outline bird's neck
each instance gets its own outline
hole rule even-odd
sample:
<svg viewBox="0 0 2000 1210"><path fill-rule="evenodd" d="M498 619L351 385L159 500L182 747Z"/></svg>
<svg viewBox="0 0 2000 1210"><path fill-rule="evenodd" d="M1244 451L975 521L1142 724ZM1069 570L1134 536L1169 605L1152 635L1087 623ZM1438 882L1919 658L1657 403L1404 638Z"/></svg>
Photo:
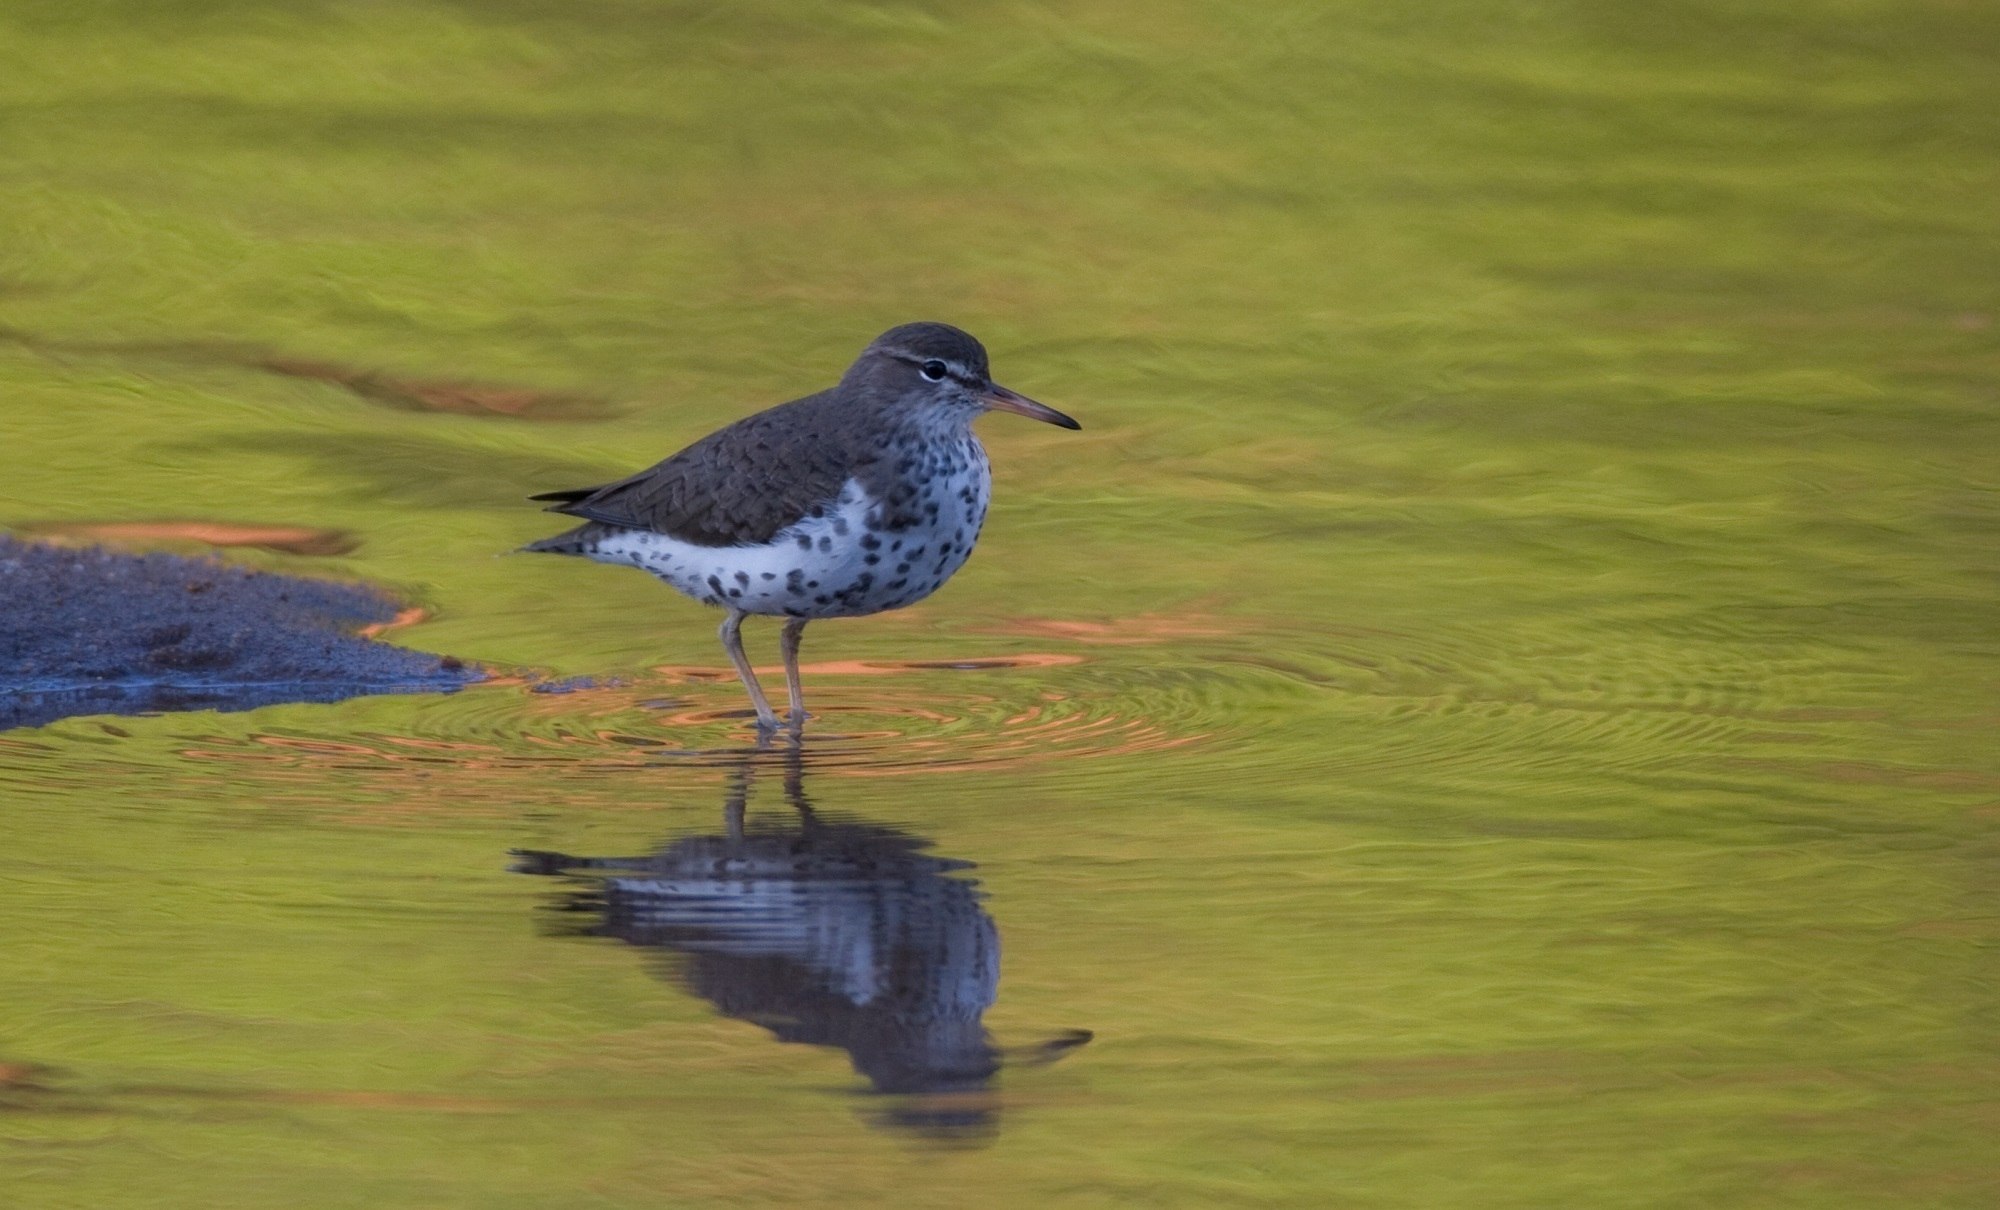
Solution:
<svg viewBox="0 0 2000 1210"><path fill-rule="evenodd" d="M897 430L908 440L924 444L954 444L973 437L972 421L976 418L976 413L954 409L926 408L909 412L898 418Z"/></svg>

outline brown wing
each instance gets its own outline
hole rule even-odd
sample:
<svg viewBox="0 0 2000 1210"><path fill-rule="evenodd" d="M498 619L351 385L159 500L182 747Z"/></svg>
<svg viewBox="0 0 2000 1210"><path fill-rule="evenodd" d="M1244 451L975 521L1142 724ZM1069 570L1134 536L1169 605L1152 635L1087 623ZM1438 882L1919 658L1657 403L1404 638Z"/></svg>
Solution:
<svg viewBox="0 0 2000 1210"><path fill-rule="evenodd" d="M825 394L774 407L723 428L645 471L601 487L545 492L530 499L553 501L547 510L615 526L656 531L702 546L762 544L818 507L832 503L858 469L844 432Z"/></svg>

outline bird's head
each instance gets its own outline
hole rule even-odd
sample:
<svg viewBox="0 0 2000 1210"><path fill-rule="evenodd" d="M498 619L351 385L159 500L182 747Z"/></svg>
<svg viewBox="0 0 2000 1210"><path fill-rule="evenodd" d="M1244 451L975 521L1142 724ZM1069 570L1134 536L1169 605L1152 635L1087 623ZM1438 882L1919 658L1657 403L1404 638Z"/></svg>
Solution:
<svg viewBox="0 0 2000 1210"><path fill-rule="evenodd" d="M976 339L958 328L932 321L900 325L880 335L865 349L843 379L842 388L931 414L963 417L966 422L989 410L1007 411L1072 430L1082 427L1073 418L991 381L986 352Z"/></svg>

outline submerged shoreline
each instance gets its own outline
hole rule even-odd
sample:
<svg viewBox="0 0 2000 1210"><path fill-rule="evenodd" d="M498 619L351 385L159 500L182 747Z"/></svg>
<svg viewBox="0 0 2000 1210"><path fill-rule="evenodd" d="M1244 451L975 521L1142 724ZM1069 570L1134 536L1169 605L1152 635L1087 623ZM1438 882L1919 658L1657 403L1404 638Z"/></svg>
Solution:
<svg viewBox="0 0 2000 1210"><path fill-rule="evenodd" d="M368 586L257 571L206 559L31 543L0 534L0 731L41 725L72 715L202 709L233 711L286 702L330 702L365 694L451 691L482 679L483 673L455 658L401 648L366 637L361 631L395 621L401 607L393 598Z"/></svg>

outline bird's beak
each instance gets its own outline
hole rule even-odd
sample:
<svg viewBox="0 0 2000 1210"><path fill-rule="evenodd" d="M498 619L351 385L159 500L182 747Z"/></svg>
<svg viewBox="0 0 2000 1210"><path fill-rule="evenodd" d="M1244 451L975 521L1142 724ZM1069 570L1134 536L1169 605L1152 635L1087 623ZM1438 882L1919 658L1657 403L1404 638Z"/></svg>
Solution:
<svg viewBox="0 0 2000 1210"><path fill-rule="evenodd" d="M994 383L989 383L979 397L990 409L1010 412L1070 430L1080 430L1081 426L1077 421L1063 413Z"/></svg>

